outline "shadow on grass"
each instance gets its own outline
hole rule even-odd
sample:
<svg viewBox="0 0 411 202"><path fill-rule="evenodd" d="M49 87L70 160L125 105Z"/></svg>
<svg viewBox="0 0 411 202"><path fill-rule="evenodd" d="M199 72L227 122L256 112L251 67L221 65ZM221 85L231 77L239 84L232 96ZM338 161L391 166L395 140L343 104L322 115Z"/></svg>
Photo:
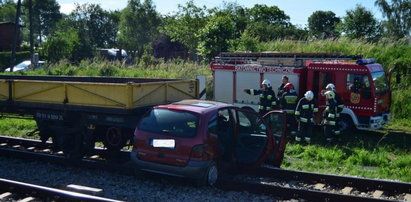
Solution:
<svg viewBox="0 0 411 202"><path fill-rule="evenodd" d="M404 133L398 132L393 132L385 130L371 131L366 131L354 130L347 134L342 134L335 139L335 141L330 144L326 142L323 130L321 127L315 127L313 132L312 145L325 146L335 146L343 148L349 147L350 148L358 147L362 148L366 150L373 150L378 147L387 147L387 148L403 150L407 152L411 151L411 134ZM289 142L295 142L291 137Z"/></svg>

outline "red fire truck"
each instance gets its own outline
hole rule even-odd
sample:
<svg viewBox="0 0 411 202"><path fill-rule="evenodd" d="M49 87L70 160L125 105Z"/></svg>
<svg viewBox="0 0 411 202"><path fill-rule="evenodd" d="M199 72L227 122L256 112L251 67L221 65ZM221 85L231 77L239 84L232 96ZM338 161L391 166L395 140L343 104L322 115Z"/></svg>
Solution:
<svg viewBox="0 0 411 202"><path fill-rule="evenodd" d="M391 94L390 89L385 72L381 64L375 63L374 59L363 59L358 55L343 55L331 53L292 53L261 52L257 53L221 53L211 64L211 68L214 78L214 99L221 102L232 103L239 106L256 110L258 105L258 96L252 96L243 92L242 89L247 88L260 88L261 84L264 79L270 79L273 89L277 94L277 89L281 84L281 77L284 75L288 76L290 82L292 82L298 93L299 97L303 96L305 92L309 90L313 91L320 110L315 120L318 125L321 121L321 113L325 108L325 97L321 95L321 91L329 83L333 83L336 87L336 91L341 97L345 106L342 112L340 122L341 131L346 132L354 128L365 130L378 129L388 122L390 115Z"/></svg>

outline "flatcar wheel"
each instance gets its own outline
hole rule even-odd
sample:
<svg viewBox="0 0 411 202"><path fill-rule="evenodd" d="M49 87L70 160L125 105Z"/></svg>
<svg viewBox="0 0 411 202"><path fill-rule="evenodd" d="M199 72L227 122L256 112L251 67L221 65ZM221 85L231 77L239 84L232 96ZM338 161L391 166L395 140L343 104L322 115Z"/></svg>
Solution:
<svg viewBox="0 0 411 202"><path fill-rule="evenodd" d="M106 132L106 134L103 142L105 147L110 151L118 151L124 147L126 142L126 140L123 135L121 129L120 129L116 127L109 127Z"/></svg>
<svg viewBox="0 0 411 202"><path fill-rule="evenodd" d="M64 156L68 157L67 158L75 160L76 159L80 159L83 157L84 153L82 150L81 141L82 136L79 134L61 134L59 135L55 135L52 137L53 143L55 146L57 151L63 151Z"/></svg>

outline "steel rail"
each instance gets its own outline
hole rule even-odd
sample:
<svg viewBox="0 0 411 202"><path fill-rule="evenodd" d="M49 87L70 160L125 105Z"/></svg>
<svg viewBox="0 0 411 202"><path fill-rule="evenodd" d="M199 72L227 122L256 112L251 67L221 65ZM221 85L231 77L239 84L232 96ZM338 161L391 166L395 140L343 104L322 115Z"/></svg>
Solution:
<svg viewBox="0 0 411 202"><path fill-rule="evenodd" d="M44 201L97 201L116 202L120 200L117 200L96 196L80 193L69 191L37 185L21 182L0 178L0 191L8 191L12 193L17 193L23 195L34 197L41 199Z"/></svg>
<svg viewBox="0 0 411 202"><path fill-rule="evenodd" d="M308 172L292 170L287 170L278 168L270 167L260 167L253 172L259 176L268 177L276 179L295 180L306 182L312 182L325 183L329 185L338 186L349 186L354 187L360 190L383 190L384 192L397 193L411 193L411 183L400 182L396 181L391 181L379 179L373 179L358 177L337 175Z"/></svg>

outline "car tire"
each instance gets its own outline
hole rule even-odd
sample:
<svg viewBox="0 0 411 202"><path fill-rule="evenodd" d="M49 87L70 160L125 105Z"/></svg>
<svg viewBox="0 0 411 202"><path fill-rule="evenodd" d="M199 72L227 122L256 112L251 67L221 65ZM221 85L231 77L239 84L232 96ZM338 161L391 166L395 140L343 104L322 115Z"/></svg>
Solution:
<svg viewBox="0 0 411 202"><path fill-rule="evenodd" d="M214 161L210 163L210 164L207 168L202 177L196 181L197 186L214 186L218 182L219 176L219 169L216 162Z"/></svg>

